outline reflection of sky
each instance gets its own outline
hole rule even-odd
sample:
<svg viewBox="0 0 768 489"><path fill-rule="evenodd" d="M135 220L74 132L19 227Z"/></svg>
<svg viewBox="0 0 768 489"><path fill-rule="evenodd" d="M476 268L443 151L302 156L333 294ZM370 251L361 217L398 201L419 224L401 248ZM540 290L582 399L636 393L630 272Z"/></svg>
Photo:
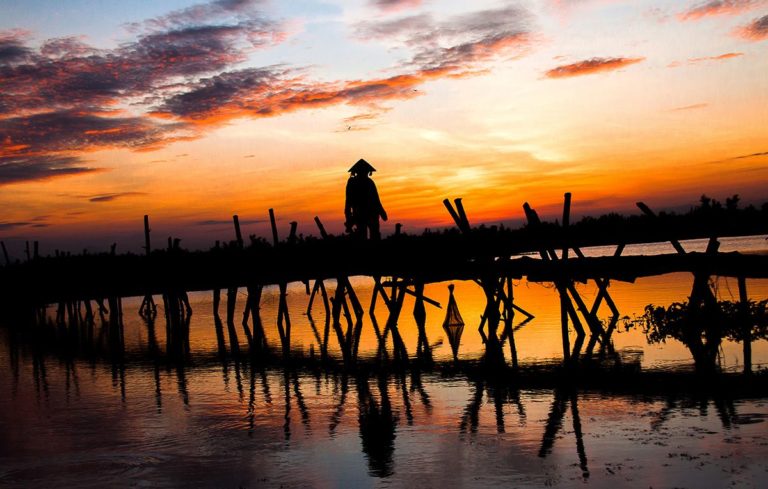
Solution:
<svg viewBox="0 0 768 489"><path fill-rule="evenodd" d="M282 371L265 372L271 397L266 400L258 371L251 398L251 371L244 365L239 372L242 390L238 390L233 363L224 378L221 367L187 367L186 397L181 394L178 371L160 367L161 402L157 404L155 375L151 366L129 365L124 375L125 400L108 364L76 362L68 374L63 362L46 359L47 393L36 389L31 357L22 354L17 384L7 368L0 371L0 422L4 435L0 440L1 481L11 486L97 486L138 483L164 486L253 487L266 486L371 487L383 484L433 487L460 486L570 487L584 482L581 462L585 463L591 486L606 487L630 483L642 486L725 485L762 486L766 478L762 461L767 454L763 439L768 410L760 400L715 401L710 399L631 397L582 392L576 399L547 390L523 390L495 397L493 386L478 386L460 377L445 379L429 373L421 376L429 404L413 389L413 378L390 379L388 393L394 414L398 417L390 478L371 478L361 445L357 391L352 377L337 427L330 431L331 418L341 401L340 375L304 373L286 390ZM368 382L375 400L382 399L375 378ZM540 455L549 429L553 437L544 458ZM9 352L3 342L0 360L7 365ZM298 402L299 393L309 414L304 420ZM552 416L559 398L562 403L562 417ZM466 418L467 412L476 412L476 423Z"/></svg>

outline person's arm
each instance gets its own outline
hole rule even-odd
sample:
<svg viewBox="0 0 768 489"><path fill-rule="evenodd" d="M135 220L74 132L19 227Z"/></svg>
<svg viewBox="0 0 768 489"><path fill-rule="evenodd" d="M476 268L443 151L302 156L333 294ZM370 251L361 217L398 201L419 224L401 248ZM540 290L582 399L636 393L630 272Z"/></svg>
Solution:
<svg viewBox="0 0 768 489"><path fill-rule="evenodd" d="M381 217L383 221L387 221L388 217L386 212L381 203L376 186L373 183L372 188L372 192L375 199L377 210L378 208L377 214Z"/></svg>

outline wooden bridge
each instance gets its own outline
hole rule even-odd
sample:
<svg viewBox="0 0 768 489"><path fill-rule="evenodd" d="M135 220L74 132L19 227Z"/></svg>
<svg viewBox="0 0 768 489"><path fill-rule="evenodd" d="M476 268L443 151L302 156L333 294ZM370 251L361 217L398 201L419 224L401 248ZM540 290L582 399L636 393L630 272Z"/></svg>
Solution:
<svg viewBox="0 0 768 489"><path fill-rule="evenodd" d="M528 281L553 283L560 297L563 353L566 363L579 357L588 335L586 350L590 355L599 344L601 352L611 348L611 338L620 314L610 294L611 280L633 281L637 278L675 272L689 272L694 276L689 304L704 305L716 300L708 284L710 276L737 277L741 301L747 303L746 278L768 278L768 256L718 252L719 242L712 236L705 253L688 253L675 238L669 239L676 253L653 256L623 256L625 245L618 236L613 256L589 258L569 238L571 194L565 194L562 219L558 234L545 233L536 211L527 203L523 206L533 240L525 243L509 243L471 227L460 199L443 201L461 234L411 237L399 233L383 241L363 241L327 235L319 219L315 217L322 239L298 239L294 222L287 239L280 242L274 213L271 208L272 244L251 237L251 246L245 247L237 215L234 219L235 240L203 253L181 250L178 240L168 239L167 249L151 251L149 217L144 216L146 255L122 255L112 254L44 257L30 256L28 261L0 268L0 301L16 324L45 324L49 305L55 304L58 323L92 324L97 315L105 316L115 335L122 335L122 297L145 296L139 314L153 319L158 312L153 296L162 295L169 343L185 334L191 312L187 292L212 289L214 314L220 328L219 310L222 289L226 290L226 325L232 332L238 287L248 290L241 324L252 353L257 354L267 346L258 312L263 286L276 284L280 290L277 324L284 356L290 356L291 324L286 295L289 282L304 282L310 297L308 313L319 299L325 312L325 328L320 343L322 356L327 356L329 329L332 325L347 365L355 362L365 311L348 277L362 275L372 277L375 291L368 309L380 345L391 335L394 343L393 360L407 363L410 357L397 329L405 295L415 296L414 316L419 330L417 358L432 359L425 331L425 304L440 305L424 295L424 284L454 280L472 280L481 287L487 300L479 329L486 346L485 360L493 364L505 363L503 348L508 345L513 369L518 367L513 325L514 314L534 315L515 303L512 279L526 277ZM594 281L599 291L592 304L587 304L573 284ZM387 308L388 318L381 330L373 313L380 302ZM744 341L745 370L752 368L750 339ZM602 307L607 307L611 315L606 325L598 317ZM325 281L336 281L335 292L330 296ZM656 216L645 204L637 203L646 216ZM576 332L576 342L570 346L570 327ZM538 258L518 255L535 252Z"/></svg>

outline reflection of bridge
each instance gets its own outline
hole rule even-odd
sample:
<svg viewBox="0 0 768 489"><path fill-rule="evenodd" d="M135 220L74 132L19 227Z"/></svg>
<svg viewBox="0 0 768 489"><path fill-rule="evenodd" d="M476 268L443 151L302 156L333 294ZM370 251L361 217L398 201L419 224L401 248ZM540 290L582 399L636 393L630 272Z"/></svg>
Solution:
<svg viewBox="0 0 768 489"><path fill-rule="evenodd" d="M355 364L365 310L348 278L356 274L374 277L374 293L368 310L380 347L380 356L405 364L411 359L397 327L407 293L416 299L413 313L419 332L416 356L420 361L431 361L431 350L425 332L426 304L440 305L424 296L424 284L450 280L473 280L483 289L486 302L479 329L486 347L485 361L495 365L505 364L504 347L508 343L512 367L517 368L514 319L516 312L533 317L514 301L513 278L555 283L560 299L564 361L578 360L585 342L588 355L599 345L600 354L608 350L620 314L609 293L610 280L633 281L639 277L686 271L695 275L690 304L707 304L714 298L707 282L711 275L738 277L742 303L747 301L746 278L768 276L768 256L717 253L719 242L712 237L706 253L687 253L676 239L669 239L677 254L654 256L622 256L625 244L618 242L614 256L587 258L568 236L571 195L566 193L561 227L556 233L542 225L536 212L526 203L524 207L532 240L523 244L506 242L496 231L471 228L460 199L444 202L461 233L414 237L399 234L381 242L363 242L328 236L316 217L323 239L299 239L294 222L287 240L280 243L273 213L270 209L274 244L270 245L251 236L251 246L245 248L237 215L234 219L236 240L207 252L190 253L180 249L178 240L169 239L167 250L151 252L149 222L145 216L146 256L124 255L97 255L34 257L22 264L6 266L0 276L0 297L17 317L17 322L46 323L46 304L58 303L56 322L91 331L98 315L109 325L109 335L122 335L122 296L146 296L139 313L152 322L158 312L152 294L163 296L167 342L183 350L191 311L187 297L188 290L213 290L216 328L223 338L224 323L219 318L220 288L227 289L225 321L230 338L238 336L234 316L238 286L248 291L241 325L251 354L262 354L267 344L258 311L263 286L277 283L280 289L277 325L284 357L290 356L291 323L286 296L288 282L303 281L310 296L310 317L315 300L321 301L325 313L323 330L313 327L323 358L327 357L330 334L334 333L346 365ZM575 281L593 281L600 292L589 306L574 287ZM381 329L373 312L381 302L389 314ZM750 370L750 341L744 341L745 369ZM598 315L604 304L612 313L606 326ZM537 251L539 258L509 258L523 251ZM335 280L335 293L329 294L325 282ZM646 205L638 204L647 216L656 217ZM577 339L571 347L569 333L572 326ZM390 336L394 347L390 353L385 346Z"/></svg>
<svg viewBox="0 0 768 489"><path fill-rule="evenodd" d="M111 369L113 393L119 394L124 405L144 406L143 398L154 399L154 412L173 412L176 398L187 407L210 402L210 393L205 392L205 399L196 398L190 384L204 376L210 381L211 367L220 367L217 381L222 389L238 399L237 428L253 437L280 437L287 441L308 432L325 433L334 438L340 429L357 429L371 476L384 477L394 474L397 439L403 428L438 422L446 434L457 433L462 437L472 438L483 432L510 433L509 439L517 443L516 434L525 429L537 443L530 456L547 458L560 446L558 459L577 463L583 479L590 477L589 456L590 438L603 429L602 422L585 417L583 426L579 406L601 404L574 389L562 386L528 389L504 379L490 378L478 371L452 376L450 386L468 391L464 408L446 420L441 404L447 396L435 392L442 388L438 377L418 370L321 369L309 362L306 367L285 366L272 368L224 351L216 358L204 358L191 364L180 358L171 364L163 362L159 352L150 345L153 362L128 362L113 348L110 359L101 363L88 358L93 352L68 353L60 351L49 357L39 344L31 349L11 337L9 341L11 386L29 385L41 403L47 406L52 391L78 400L80 390L102 393L98 387L82 385L96 380L92 372L103 365ZM665 396L666 404L657 411L650 411L650 429L659 432L673 415L682 408L694 406L703 416L712 405L725 429L740 421L733 402L728 397L707 395L690 397L677 393ZM27 357L31 356L33 380L21 379ZM632 396L631 403L656 403L659 396ZM541 398L547 398L548 413L545 418L537 411ZM575 452L563 459L564 447L575 443ZM126 385L130 381L153 389L137 390ZM222 413L214 412L206 415L214 417ZM51 389L52 382L61 382ZM518 449L526 450L522 442Z"/></svg>

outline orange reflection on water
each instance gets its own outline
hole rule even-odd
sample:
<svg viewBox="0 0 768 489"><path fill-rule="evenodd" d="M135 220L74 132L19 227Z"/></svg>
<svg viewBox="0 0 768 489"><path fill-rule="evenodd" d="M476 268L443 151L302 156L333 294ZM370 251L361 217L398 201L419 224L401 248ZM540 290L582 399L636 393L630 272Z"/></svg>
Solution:
<svg viewBox="0 0 768 489"><path fill-rule="evenodd" d="M612 338L616 350L630 350L642 353L642 366L691 365L691 357L685 345L673 340L661 345L648 345L640 328L626 329L624 324L642 315L646 304L667 305L673 302L687 300L693 281L692 274L677 273L641 279L633 283L612 281L609 291L618 308L621 317ZM529 282L525 279L513 281L515 303L536 317L514 332L518 355L521 364L563 358L559 296L552 284ZM308 299L303 283L289 284L287 297L291 323L291 349L319 355L324 336L326 316L320 297L316 298L311 319L306 314ZM478 329L485 306L485 296L480 286L470 281L455 281L455 295L465 326L459 349L459 359L479 358L486 351ZM212 296L210 292L190 293L193 310L190 326L190 352L217 352L217 340L212 311ZM447 282L425 285L425 295L441 304L442 309L426 304L426 334L436 360L451 360L452 353L442 326L448 297ZM367 277L352 277L351 282L365 311L359 346L360 357L375 357L379 346L377 336L368 313L374 282ZM281 349L277 325L278 287L264 288L259 315L269 344L276 353ZM146 326L140 319L129 312L133 306L138 309L139 298L124 301L126 328L126 348L147 351L149 340ZM406 295L397 326L410 357L416 356L418 329L413 316L414 297ZM246 337L241 324L246 295L244 289L239 289L234 320L234 333L241 350L247 349ZM724 341L722 360L724 368L737 368L742 362L742 345ZM719 300L738 300L738 290L735 281L722 278L715 283ZM768 280L749 280L747 284L750 297L758 300L768 296ZM597 286L591 282L587 284L576 284L576 289L588 307L592 306L597 294ZM753 342L753 363L759 365L768 362L768 345L763 341ZM341 351L336 333L331 323L328 330L328 352L331 357L341 359ZM383 333L389 312L380 298L375 309L379 331ZM165 348L165 327L161 312L155 325L156 342L160 351ZM604 303L599 310L599 318L607 325L611 314ZM226 344L230 344L233 338L224 321L222 334ZM221 320L225 320L226 291L222 290ZM569 341L572 348L576 339L572 323L569 328ZM391 357L394 342L390 333L387 339L387 351ZM328 295L332 296L335 290L335 281L327 281ZM513 320L518 327L525 317L518 312ZM345 333L348 325L342 314L341 327ZM509 346L504 345L505 358L510 359Z"/></svg>

